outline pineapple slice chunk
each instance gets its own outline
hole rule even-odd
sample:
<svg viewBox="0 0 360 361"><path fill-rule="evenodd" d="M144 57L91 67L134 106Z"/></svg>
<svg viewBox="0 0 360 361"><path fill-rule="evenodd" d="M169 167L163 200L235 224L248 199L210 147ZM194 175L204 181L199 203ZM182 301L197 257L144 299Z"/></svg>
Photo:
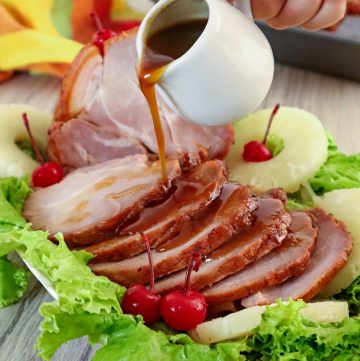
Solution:
<svg viewBox="0 0 360 361"><path fill-rule="evenodd" d="M22 113L27 112L31 128L34 136L40 147L44 149L47 143L47 132L52 120L52 116L48 113L42 110L30 106L18 104L13 104L9 105L0 105L0 178L5 177L14 176L19 177L32 172L39 164L28 155L19 149L16 143L29 139L22 119Z"/></svg>
<svg viewBox="0 0 360 361"><path fill-rule="evenodd" d="M255 306L228 315L224 317L215 319L201 324L189 332L190 337L196 342L204 344L209 344L234 339L251 334L253 330L260 324L262 315L266 310L267 306ZM321 323L339 322L349 316L348 302L326 301L324 302L308 303L307 306L300 311L302 317Z"/></svg>
<svg viewBox="0 0 360 361"><path fill-rule="evenodd" d="M275 157L268 161L258 163L246 162L242 157L244 145L250 141L256 140L261 141L264 135L272 109L265 109L250 115L234 124L235 130L235 143L231 150L227 160L230 172L230 180L253 186L254 192L261 193L273 188L280 187L289 192L295 192L299 190L300 186L313 177L327 158L328 154L327 149L328 143L326 133L321 123L313 114L297 108L281 107L274 120L270 134L274 134L282 138L285 144L284 149Z"/></svg>
<svg viewBox="0 0 360 361"><path fill-rule="evenodd" d="M317 206L332 214L337 218L343 221L352 235L354 243L346 265L335 277L321 294L321 296L328 297L332 296L340 292L344 288L348 287L352 281L356 279L360 274L360 225L359 221L360 217L360 189L344 189L330 192L321 197L315 197L314 201Z"/></svg>

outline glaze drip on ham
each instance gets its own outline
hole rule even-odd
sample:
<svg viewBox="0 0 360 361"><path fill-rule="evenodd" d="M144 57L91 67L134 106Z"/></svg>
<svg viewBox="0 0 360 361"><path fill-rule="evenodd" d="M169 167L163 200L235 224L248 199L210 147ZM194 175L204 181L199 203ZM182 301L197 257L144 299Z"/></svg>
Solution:
<svg viewBox="0 0 360 361"><path fill-rule="evenodd" d="M151 204L147 207L133 220L127 225L119 231L119 235L84 249L96 256L92 261L94 263L109 261L119 261L136 255L146 251L144 241L138 232L145 232L151 244L155 246L164 242L172 238L176 235L187 225L205 212L209 207L219 196L226 180L226 173L224 165L220 160L213 160L204 163L190 171L186 172L174 181L173 189L171 189L169 198L159 204Z"/></svg>
<svg viewBox="0 0 360 361"><path fill-rule="evenodd" d="M119 158L133 154L148 154L152 159L157 158L157 146L149 107L139 87L136 67L137 61L135 45L136 31L116 36L106 42L104 60L93 45L85 47L75 60L63 83L61 97L57 109L56 120L49 132L49 157L70 169L94 164L108 159ZM168 159L178 159L183 167L191 167L205 160L225 157L233 140L233 130L231 126L221 127L208 127L196 125L179 116L158 96L158 100L162 125L166 142L166 154Z"/></svg>
<svg viewBox="0 0 360 361"><path fill-rule="evenodd" d="M287 235L287 230L291 219L289 214L285 210L281 201L276 199L262 199L258 201L258 207L254 213L255 219L254 223L224 244L209 255L197 273L193 274L191 280L191 288L198 290L211 285L234 273L241 271L245 266L269 253L273 249L278 247ZM156 282L155 286L156 292L163 293L175 288L181 287L185 276L185 272L180 272Z"/></svg>
<svg viewBox="0 0 360 361"><path fill-rule="evenodd" d="M308 301L321 292L345 264L352 247L352 239L350 235L346 230L344 224L336 220L330 215L319 209L314 209L311 214L315 226L319 228L319 232L310 267L301 275L290 279L284 283L274 287L267 287L251 296L242 300L242 306L247 307L258 305L265 305L275 302L279 297L286 302L289 298L296 299L301 299Z"/></svg>
<svg viewBox="0 0 360 361"><path fill-rule="evenodd" d="M209 255L212 251L220 246L251 223L251 219L252 213L256 207L256 203L247 187L239 186L230 184L226 184L221 195L212 205L208 210L205 215L183 228L180 234L164 243L158 245L152 255L153 259L155 277L158 278L185 268L187 265L195 244L198 244L201 250L202 256ZM144 252L143 254L120 262L108 263L101 263L93 265L92 269L96 274L105 275L114 281L126 286L130 286L136 284L145 284L149 282L149 266L147 256Z"/></svg>

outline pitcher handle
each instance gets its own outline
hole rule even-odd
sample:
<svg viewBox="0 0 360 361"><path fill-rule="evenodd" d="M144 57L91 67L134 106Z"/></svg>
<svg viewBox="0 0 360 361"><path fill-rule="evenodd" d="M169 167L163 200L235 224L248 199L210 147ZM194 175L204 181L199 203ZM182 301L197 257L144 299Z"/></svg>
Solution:
<svg viewBox="0 0 360 361"><path fill-rule="evenodd" d="M233 2L235 7L246 15L249 19L253 21L254 20L252 10L251 4L251 0L234 0Z"/></svg>

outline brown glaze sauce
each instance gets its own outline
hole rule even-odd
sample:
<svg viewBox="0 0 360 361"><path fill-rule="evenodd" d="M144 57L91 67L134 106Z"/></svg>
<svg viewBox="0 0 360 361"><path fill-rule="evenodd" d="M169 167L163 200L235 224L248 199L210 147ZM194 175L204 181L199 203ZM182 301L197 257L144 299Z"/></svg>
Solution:
<svg viewBox="0 0 360 361"><path fill-rule="evenodd" d="M218 193L220 185L224 182L226 177L225 170L217 161L210 161L192 170L184 173L174 181L172 188L168 191L166 199L158 201L154 201L147 205L142 212L135 217L131 219L121 228L121 235L129 235L149 229L155 225L161 223L165 220L179 214L179 210L195 208L202 204L204 207L203 211L206 211L206 205L214 199Z"/></svg>
<svg viewBox="0 0 360 361"><path fill-rule="evenodd" d="M207 187L204 187L197 183L178 182L176 189L166 201L160 204L155 204L146 208L140 213L138 218L131 224L123 229L122 228L122 233L132 234L138 232L145 231L150 228L155 224L157 224L164 220L168 217L177 212L178 209L193 201L198 201L203 195L208 194ZM211 183L207 186L211 188Z"/></svg>
<svg viewBox="0 0 360 361"><path fill-rule="evenodd" d="M187 52L194 44L206 27L207 19L201 20L193 20L189 22L177 24L173 26L159 30L148 37L143 55L139 62L138 73L140 87L148 102L151 111L161 165L162 175L163 180L167 181L166 163L165 142L156 96L155 86L160 80L168 65L173 61L179 58Z"/></svg>
<svg viewBox="0 0 360 361"><path fill-rule="evenodd" d="M231 201L232 196L237 189L235 185L233 187L229 185L223 188L221 195L214 201L213 201L205 215L193 221L190 225L186 227L181 231L179 235L158 246L156 249L157 252L165 252L171 250L180 246L187 242L196 236L203 231L209 226L214 223L214 219L219 213L223 214L225 212L224 210L228 205L229 201Z"/></svg>
<svg viewBox="0 0 360 361"><path fill-rule="evenodd" d="M260 238L264 235L266 235L267 231L273 227L274 223L279 216L284 212L281 202L275 202L271 199L260 199L258 208L256 210L253 224L246 229L242 232L216 250L206 259L206 263L228 256L232 252L238 249L243 245L249 244L253 239Z"/></svg>

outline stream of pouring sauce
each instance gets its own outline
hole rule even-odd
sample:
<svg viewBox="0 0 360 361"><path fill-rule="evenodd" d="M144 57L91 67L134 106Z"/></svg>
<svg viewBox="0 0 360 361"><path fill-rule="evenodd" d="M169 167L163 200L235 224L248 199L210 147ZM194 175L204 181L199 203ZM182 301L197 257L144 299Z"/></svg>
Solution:
<svg viewBox="0 0 360 361"><path fill-rule="evenodd" d="M206 27L207 19L198 19L181 23L159 30L148 37L145 46L142 56L139 62L138 73L140 87L149 104L152 117L157 142L159 157L161 163L162 177L163 181L167 182L166 159L166 145L161 122L161 118L156 97L156 85L160 80L166 69L169 64L183 55L192 47Z"/></svg>

